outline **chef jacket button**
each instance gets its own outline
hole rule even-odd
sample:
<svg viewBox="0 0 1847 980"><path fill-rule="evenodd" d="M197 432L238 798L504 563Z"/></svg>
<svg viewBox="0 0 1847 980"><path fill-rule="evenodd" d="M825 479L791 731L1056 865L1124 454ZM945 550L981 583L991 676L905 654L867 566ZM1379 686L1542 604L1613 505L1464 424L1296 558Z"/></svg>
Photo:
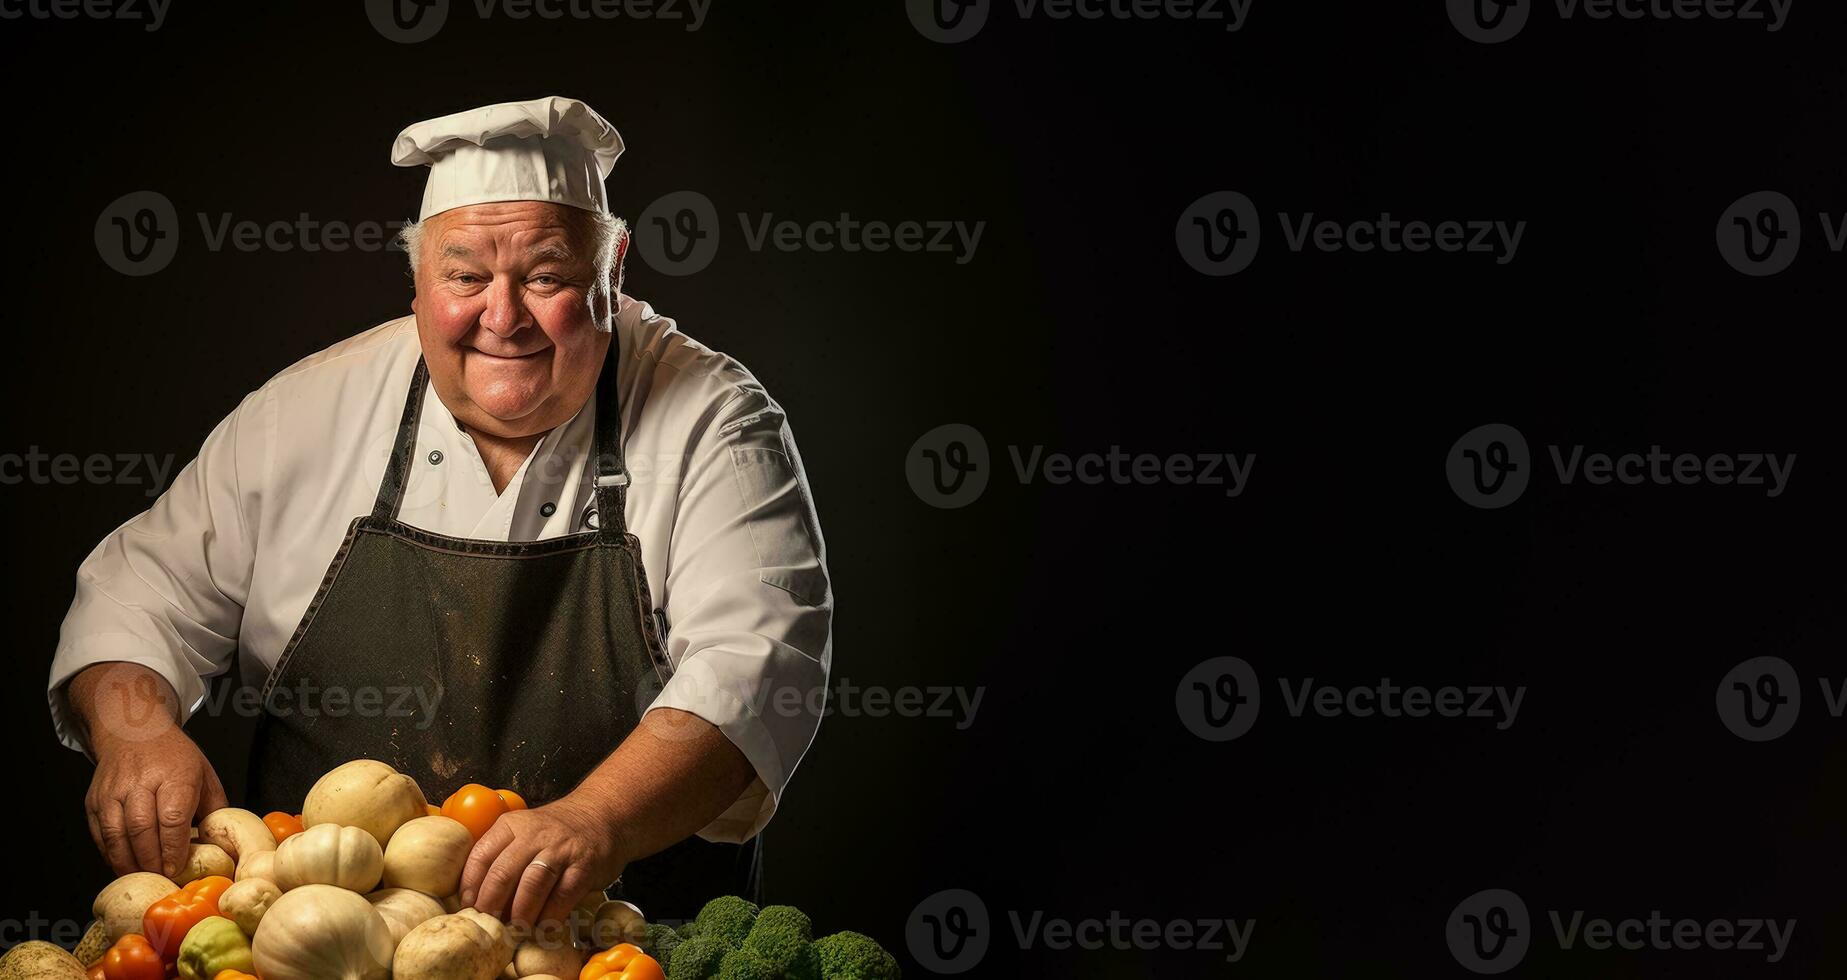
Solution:
<svg viewBox="0 0 1847 980"><path fill-rule="evenodd" d="M440 464L444 458L444 454L439 450L432 450L428 456L429 462L433 465Z"/></svg>
<svg viewBox="0 0 1847 980"><path fill-rule="evenodd" d="M540 512L543 517L551 517L556 511L556 505L552 502L547 502L540 507Z"/></svg>

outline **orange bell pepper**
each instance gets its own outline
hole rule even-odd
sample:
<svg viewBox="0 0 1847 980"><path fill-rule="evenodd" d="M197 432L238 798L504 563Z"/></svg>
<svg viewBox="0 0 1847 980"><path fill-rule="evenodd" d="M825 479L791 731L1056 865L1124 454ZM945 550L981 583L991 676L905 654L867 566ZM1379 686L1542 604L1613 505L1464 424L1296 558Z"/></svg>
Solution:
<svg viewBox="0 0 1847 980"><path fill-rule="evenodd" d="M176 963L185 934L196 924L206 918L218 915L218 899L234 882L225 876L206 876L190 883L176 892L154 903L144 915L143 932L164 963Z"/></svg>
<svg viewBox="0 0 1847 980"><path fill-rule="evenodd" d="M279 811L275 811L264 815L263 821L270 831L278 844L297 833L301 833L305 829L299 816L289 814Z"/></svg>
<svg viewBox="0 0 1847 980"><path fill-rule="evenodd" d="M106 980L165 980L166 969L159 952L144 935L130 934L124 936L113 945L105 955L101 965L102 975Z"/></svg>
<svg viewBox="0 0 1847 980"><path fill-rule="evenodd" d="M259 980L254 975L235 970L231 970L227 969L219 972L212 980Z"/></svg>
<svg viewBox="0 0 1847 980"><path fill-rule="evenodd" d="M591 957L578 975L578 980L664 980L664 974L658 962L641 951L639 947L628 943L622 943Z"/></svg>

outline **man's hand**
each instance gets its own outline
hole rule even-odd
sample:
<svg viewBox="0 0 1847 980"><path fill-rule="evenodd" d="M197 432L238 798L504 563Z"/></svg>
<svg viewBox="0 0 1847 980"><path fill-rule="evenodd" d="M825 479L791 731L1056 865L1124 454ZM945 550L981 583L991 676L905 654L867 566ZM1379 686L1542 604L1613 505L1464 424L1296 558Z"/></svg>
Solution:
<svg viewBox="0 0 1847 980"><path fill-rule="evenodd" d="M191 844L190 829L195 819L228 804L222 784L203 753L175 722L177 700L167 682L149 669L130 663L107 663L88 668L71 680L68 690L71 707L84 724L87 743L98 765L84 803L92 839L117 875L147 870L173 877L187 864Z"/></svg>
<svg viewBox="0 0 1847 980"><path fill-rule="evenodd" d="M583 896L616 880L628 861L610 823L581 802L569 796L544 806L503 814L473 848L462 878L462 901L483 912L505 918L521 926L561 923Z"/></svg>

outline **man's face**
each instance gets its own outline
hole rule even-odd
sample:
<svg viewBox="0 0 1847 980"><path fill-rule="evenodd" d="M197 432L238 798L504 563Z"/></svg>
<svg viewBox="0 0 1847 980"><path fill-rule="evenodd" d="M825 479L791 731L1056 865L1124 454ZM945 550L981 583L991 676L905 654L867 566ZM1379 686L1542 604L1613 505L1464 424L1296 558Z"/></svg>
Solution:
<svg viewBox="0 0 1847 980"><path fill-rule="evenodd" d="M506 439L540 434L570 419L592 395L611 334L597 329L591 302L599 294L590 216L565 206L539 202L507 202L458 207L428 218L422 240L412 307L433 386L455 417L470 429Z"/></svg>

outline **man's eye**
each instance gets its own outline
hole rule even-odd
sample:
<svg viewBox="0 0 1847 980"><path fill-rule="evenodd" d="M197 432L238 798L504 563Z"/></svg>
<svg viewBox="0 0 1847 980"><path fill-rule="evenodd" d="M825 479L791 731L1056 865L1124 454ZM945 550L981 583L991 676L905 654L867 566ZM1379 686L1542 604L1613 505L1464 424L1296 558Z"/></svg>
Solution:
<svg viewBox="0 0 1847 980"><path fill-rule="evenodd" d="M473 284L480 281L479 277L468 273L460 273L453 277L454 281L464 284Z"/></svg>
<svg viewBox="0 0 1847 980"><path fill-rule="evenodd" d="M562 281L555 276L548 274L543 274L535 277L534 282L540 285L547 286L551 286L559 284Z"/></svg>

